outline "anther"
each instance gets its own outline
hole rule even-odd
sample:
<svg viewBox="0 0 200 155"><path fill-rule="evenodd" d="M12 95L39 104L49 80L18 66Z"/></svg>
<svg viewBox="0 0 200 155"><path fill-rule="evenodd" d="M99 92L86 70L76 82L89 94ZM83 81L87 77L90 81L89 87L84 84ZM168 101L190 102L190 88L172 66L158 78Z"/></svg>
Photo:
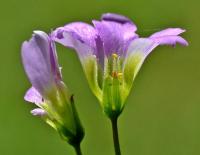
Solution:
<svg viewBox="0 0 200 155"><path fill-rule="evenodd" d="M116 59L117 57L118 59L118 56L115 52L114 54L113 52L112 57Z"/></svg>
<svg viewBox="0 0 200 155"><path fill-rule="evenodd" d="M124 75L122 74L124 73L120 72L116 75L120 78Z"/></svg>
<svg viewBox="0 0 200 155"><path fill-rule="evenodd" d="M113 78L117 78L118 76L118 72L114 71L113 73L112 71L112 76Z"/></svg>
<svg viewBox="0 0 200 155"><path fill-rule="evenodd" d="M113 73L112 71L112 77L115 78L121 78L123 74L124 73L114 71Z"/></svg>

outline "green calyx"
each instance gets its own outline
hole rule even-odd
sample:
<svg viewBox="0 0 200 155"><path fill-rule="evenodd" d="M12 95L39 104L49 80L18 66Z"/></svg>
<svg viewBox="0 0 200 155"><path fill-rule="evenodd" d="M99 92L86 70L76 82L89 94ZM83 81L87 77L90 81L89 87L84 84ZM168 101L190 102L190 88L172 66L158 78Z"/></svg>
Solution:
<svg viewBox="0 0 200 155"><path fill-rule="evenodd" d="M42 106L44 107L42 107L47 113L47 115L43 117L44 120L58 132L62 139L66 141L70 144L72 145L76 145L81 142L84 136L84 130L80 121L74 102L73 95L71 95L65 85L61 82L62 83L58 83L56 91L52 91L48 96L48 98Z"/></svg>
<svg viewBox="0 0 200 155"><path fill-rule="evenodd" d="M104 112L109 118L118 117L121 113L123 110L125 103L125 101L129 94L132 86L133 81L142 63L141 58L143 58L143 56L141 56L140 52L137 52L132 55L129 55L129 57L123 58L114 53L109 57L105 57L104 60L104 67L100 66L96 57L94 56L87 57L82 63L85 73L91 89L100 102Z"/></svg>
<svg viewBox="0 0 200 155"><path fill-rule="evenodd" d="M60 136L70 144L74 146L75 146L81 143L81 142L84 137L84 130L83 128L77 112L74 102L73 96L71 96L70 100L71 104L71 108L73 117L73 120L75 124L75 128L74 132L72 132L67 128L64 126L60 126L60 128L58 129Z"/></svg>
<svg viewBox="0 0 200 155"><path fill-rule="evenodd" d="M112 117L116 116L120 114L123 108L123 99L122 95L123 89L123 81L122 68L121 61L117 54L113 54L109 59L105 57L104 60L104 68L102 68L98 62L97 57L93 56L88 57L82 61L82 63L88 82L91 89L100 102L103 109L105 113L108 117Z"/></svg>
<svg viewBox="0 0 200 155"><path fill-rule="evenodd" d="M122 111L123 107L123 90L123 77L121 61L117 54L113 54L109 59L105 59L104 74L103 83L103 87L102 92L103 90L102 102L104 109L104 111L109 118L118 117Z"/></svg>
<svg viewBox="0 0 200 155"><path fill-rule="evenodd" d="M122 110L122 101L120 87L121 87L121 83L119 79L114 78L110 76L109 76L104 79L103 90L103 98L102 102L104 110L104 111L109 118L111 118L119 116Z"/></svg>

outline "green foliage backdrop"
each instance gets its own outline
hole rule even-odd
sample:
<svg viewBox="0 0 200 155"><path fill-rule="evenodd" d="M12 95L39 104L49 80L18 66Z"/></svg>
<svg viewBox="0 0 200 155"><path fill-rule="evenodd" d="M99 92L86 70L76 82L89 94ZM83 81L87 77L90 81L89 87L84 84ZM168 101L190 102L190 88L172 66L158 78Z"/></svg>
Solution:
<svg viewBox="0 0 200 155"><path fill-rule="evenodd" d="M199 38L200 32L200 14L199 7L200 3L196 0L170 0L166 1L154 0L41 0L7 0L0 2L0 53L1 51L0 63L0 155L70 155L74 154L73 149L67 144L60 139L56 132L38 118L32 116L29 112L34 106L24 102L23 97L24 93L30 86L22 67L20 56L20 47L22 42L30 37L33 30L39 29L48 32L56 27L72 21L82 21L89 22L93 19L98 19L102 13L111 12L123 14L131 18L138 25L138 33L143 36L147 36L152 33L168 27L180 27L188 29L184 36L189 42L191 46L184 48L178 45L177 48L161 47L157 48L148 58L137 77L123 113L119 121L119 127L122 150L123 155L200 155L200 42ZM110 125L108 119L103 115L95 97L94 97L89 89L80 64L75 53L71 50L63 48L59 44L58 51L60 64L63 66L63 72L64 80L69 87L75 94L77 107L85 127L86 132L86 136L82 144L84 155L113 155L113 150Z"/></svg>

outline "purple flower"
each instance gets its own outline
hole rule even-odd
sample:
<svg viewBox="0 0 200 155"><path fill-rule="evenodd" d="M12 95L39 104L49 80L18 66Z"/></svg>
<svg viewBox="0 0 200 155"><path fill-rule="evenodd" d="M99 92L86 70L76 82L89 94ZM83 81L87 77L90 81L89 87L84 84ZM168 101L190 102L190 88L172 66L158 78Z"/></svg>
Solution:
<svg viewBox="0 0 200 155"><path fill-rule="evenodd" d="M146 57L150 54L153 49L159 45L171 45L173 46L177 43L186 46L189 44L182 37L178 36L185 31L179 28L169 28L156 33L147 38L140 38L138 34L136 34L137 27L131 20L124 16L108 13L102 15L101 21L92 20L94 26L80 22L74 22L58 28L52 33L52 39L68 47L75 49L80 59L90 86L93 92L99 100L105 111L109 116L121 112L124 106L124 103L130 91L133 82Z"/></svg>
<svg viewBox="0 0 200 155"><path fill-rule="evenodd" d="M61 72L58 62L57 57L56 51L54 43L49 36L45 33L41 31L35 31L32 37L29 41L25 41L22 46L22 60L25 71L32 85L32 86L27 92L24 98L26 101L34 103L38 107L30 112L36 116L40 116L47 123L59 132L62 137L70 142L70 140L74 139L77 135L81 136L80 131L81 131L83 137L83 131L74 106L73 103L72 97L64 83L62 79Z"/></svg>

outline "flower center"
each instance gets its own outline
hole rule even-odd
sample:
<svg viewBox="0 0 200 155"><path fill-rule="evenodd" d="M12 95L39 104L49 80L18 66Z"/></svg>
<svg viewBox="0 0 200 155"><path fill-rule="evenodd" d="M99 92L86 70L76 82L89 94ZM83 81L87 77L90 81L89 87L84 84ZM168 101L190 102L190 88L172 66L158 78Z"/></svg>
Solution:
<svg viewBox="0 0 200 155"><path fill-rule="evenodd" d="M118 54L114 53L112 55L112 71L111 76L114 78L118 78L116 79L122 78L123 74L120 70L121 66L120 68L121 64L120 66L120 56L119 58Z"/></svg>

